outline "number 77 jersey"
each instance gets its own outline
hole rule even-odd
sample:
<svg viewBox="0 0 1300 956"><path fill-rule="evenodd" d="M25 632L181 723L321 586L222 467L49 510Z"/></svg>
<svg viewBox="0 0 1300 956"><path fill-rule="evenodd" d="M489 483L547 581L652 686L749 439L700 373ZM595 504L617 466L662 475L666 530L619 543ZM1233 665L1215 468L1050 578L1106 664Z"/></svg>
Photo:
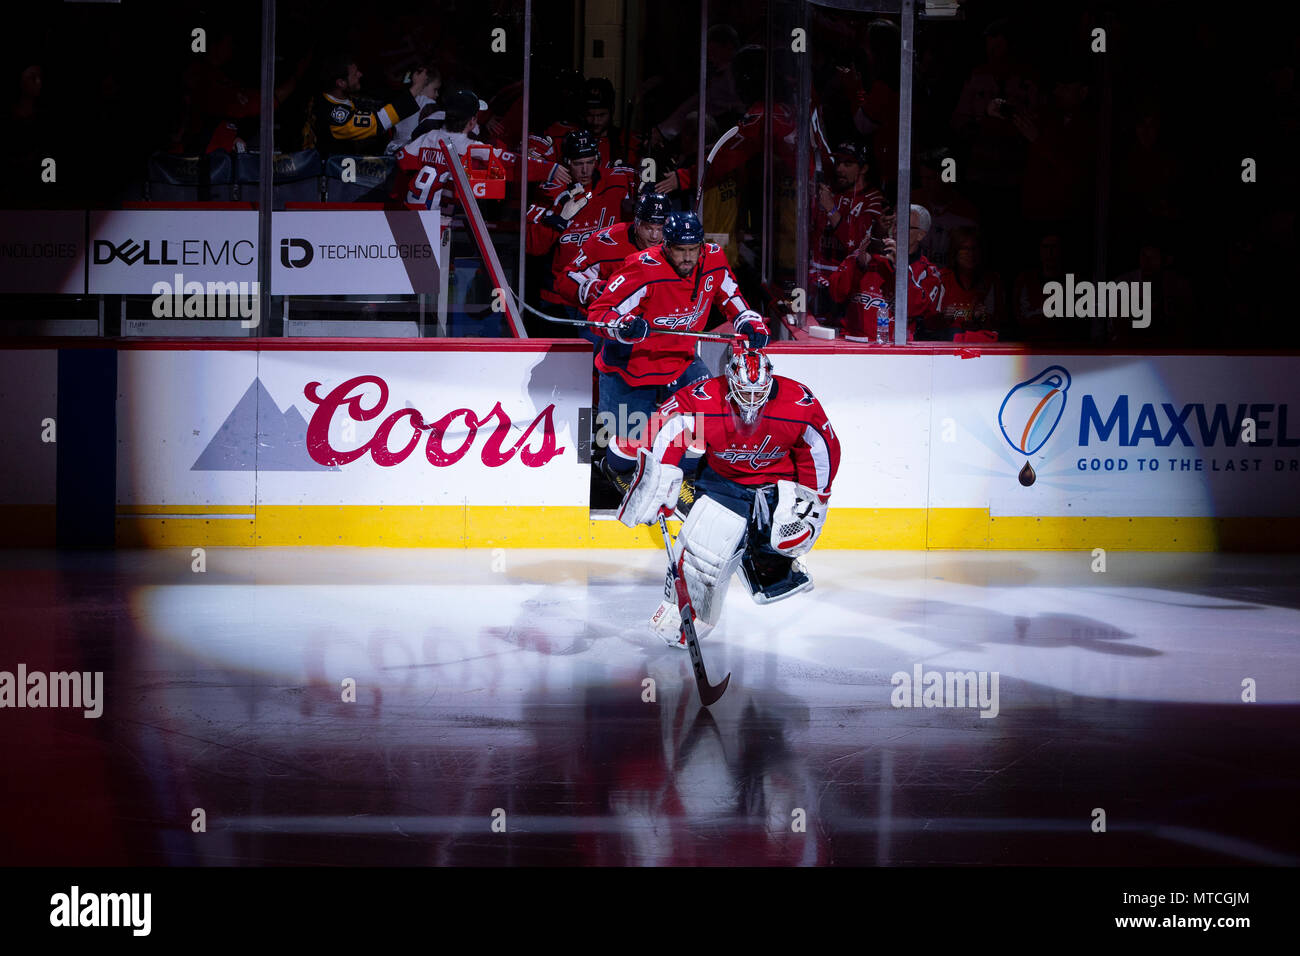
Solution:
<svg viewBox="0 0 1300 956"><path fill-rule="evenodd" d="M816 491L823 502L827 501L842 456L839 441L819 401L802 382L776 375L771 393L754 425L745 425L734 412L727 395L728 384L724 375L683 387L662 404L651 424L653 454L666 464L679 465L688 447L705 451L705 464L719 475L745 486L772 484L781 479L794 481Z"/></svg>

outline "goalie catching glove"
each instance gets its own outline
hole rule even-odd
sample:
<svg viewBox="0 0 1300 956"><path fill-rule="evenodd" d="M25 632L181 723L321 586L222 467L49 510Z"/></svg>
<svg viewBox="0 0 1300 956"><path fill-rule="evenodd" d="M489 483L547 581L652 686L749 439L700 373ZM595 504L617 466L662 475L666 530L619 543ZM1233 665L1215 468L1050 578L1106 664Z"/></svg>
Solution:
<svg viewBox="0 0 1300 956"><path fill-rule="evenodd" d="M777 482L777 502L771 517L772 524L770 541L771 547L779 553L793 558L804 555L812 549L822 529L828 505L822 496L812 489L792 481L782 479Z"/></svg>
<svg viewBox="0 0 1300 956"><path fill-rule="evenodd" d="M638 451L638 464L635 475L618 513L618 519L628 527L654 523L661 514L671 515L677 503L684 474L679 467L663 464L643 446Z"/></svg>

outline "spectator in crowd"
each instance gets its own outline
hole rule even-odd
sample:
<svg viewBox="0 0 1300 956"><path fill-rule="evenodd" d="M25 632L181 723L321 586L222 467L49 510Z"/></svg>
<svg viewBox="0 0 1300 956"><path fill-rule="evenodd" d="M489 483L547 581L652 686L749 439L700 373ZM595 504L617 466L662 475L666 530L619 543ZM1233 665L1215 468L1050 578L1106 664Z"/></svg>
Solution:
<svg viewBox="0 0 1300 956"><path fill-rule="evenodd" d="M183 86L187 94L190 108L184 144L186 152L242 151L246 148L239 129L239 122L259 115L261 108L260 90L256 87L242 87L231 74L231 65L234 58L234 33L226 28L218 34L210 50L197 55L185 71ZM277 107L291 95L310 64L309 58L302 58L290 76L276 87L273 101Z"/></svg>
<svg viewBox="0 0 1300 956"><path fill-rule="evenodd" d="M1133 128L1133 139L1126 154L1115 170L1114 228L1116 233L1131 236L1140 223L1154 222L1168 229L1178 217L1177 196L1186 185L1180 181L1180 168L1176 156L1160 143L1161 117L1159 109L1153 104L1147 104L1139 113Z"/></svg>
<svg viewBox="0 0 1300 956"><path fill-rule="evenodd" d="M601 169L599 162L599 151L595 138L586 129L567 133L561 147L563 162L572 181L566 184L551 179L535 188L532 202L528 209L525 241L527 255L549 258L549 275L543 279L540 294L544 307L558 315L566 315L564 294L556 290L583 245L595 232L630 218L631 205L624 202L636 194L636 180L631 170L624 167ZM571 335L578 335L578 326L544 326L526 314L525 323L531 335L558 335L572 328Z"/></svg>
<svg viewBox="0 0 1300 956"><path fill-rule="evenodd" d="M706 44L706 86L707 108L723 130L734 124L730 122L751 105L737 88L732 63L741 46L738 35L732 26L725 24L715 24L708 29ZM681 134L686 115L699 109L698 91L685 99L673 112L650 131L650 145L657 145L663 141L675 138Z"/></svg>
<svg viewBox="0 0 1300 956"><path fill-rule="evenodd" d="M418 112L399 121L396 125L391 140L386 148L386 152L391 155L397 155L410 141L418 124L431 116L436 109L442 81L441 73L432 62L425 60L416 65L409 74L408 89L419 108Z"/></svg>
<svg viewBox="0 0 1300 956"><path fill-rule="evenodd" d="M1166 253L1164 241L1149 232L1139 241L1138 268L1117 277L1118 282L1150 283L1149 327L1135 330L1129 317L1110 317L1107 321L1107 341L1120 344L1147 345L1174 343L1203 318L1198 313L1198 303L1190 282L1173 269L1173 257Z"/></svg>
<svg viewBox="0 0 1300 956"><path fill-rule="evenodd" d="M1096 200L1095 156L1096 152L1096 120L1088 104L1088 61L1065 57L1058 64L1050 102L1038 117L1026 112L1017 112L1010 118L1018 133L1029 143L1022 189L1022 216L1032 227L1051 221L1077 223L1080 238L1086 237L1090 229Z"/></svg>
<svg viewBox="0 0 1300 956"><path fill-rule="evenodd" d="M452 176L447 151L452 150L469 169L468 152L478 133L477 115L487 107L476 94L466 89L454 89L443 95L438 103L442 108L417 126L412 139L398 154L399 174L395 191L408 209L431 209L438 203L447 216L454 211L454 189L444 188ZM544 160L529 157L526 170L529 181L545 180L567 184L570 176L566 170ZM507 181L518 178L518 157L498 142L491 150L492 158L502 163Z"/></svg>
<svg viewBox="0 0 1300 956"><path fill-rule="evenodd" d="M868 74L863 80L863 88L856 93L853 123L859 134L870 139L874 146L875 168L881 171L882 185L889 176L888 171L896 168L895 158L897 154L899 95L898 91L900 38L897 26L889 20L877 19L868 24L865 48Z"/></svg>
<svg viewBox="0 0 1300 956"><path fill-rule="evenodd" d="M1037 109L1039 93L1034 71L1012 56L1010 25L1006 20L995 20L984 31L985 62L976 66L964 83L951 119L964 190L980 211L980 222L992 251L1010 248L1022 229L1015 215L1028 147L1027 140L1015 127L1013 119ZM991 264L997 267L1003 264L995 260Z"/></svg>
<svg viewBox="0 0 1300 956"><path fill-rule="evenodd" d="M640 152L639 138L612 124L614 100L614 87L607 78L598 77L587 80L584 86L584 126L596 139L600 152L600 164L603 169L621 165L637 168Z"/></svg>
<svg viewBox="0 0 1300 956"><path fill-rule="evenodd" d="M409 88L396 93L391 102L375 110L362 109L353 99L361 92L362 74L353 56L345 54L328 59L323 72L324 89L309 104L307 121L303 131L304 148L317 150L324 156L336 153L375 155L382 153L392 129L403 119L419 112L419 107Z"/></svg>
<svg viewBox="0 0 1300 956"><path fill-rule="evenodd" d="M984 267L982 247L978 230L970 226L961 226L952 231L948 267L940 270L944 291L942 312L932 330L936 338L957 338L965 333L971 338L996 338L999 328L1007 319L1005 298L998 277ZM973 333L989 333L985 335L970 335Z"/></svg>
<svg viewBox="0 0 1300 956"><path fill-rule="evenodd" d="M817 293L811 307L815 315L827 314L829 304L823 301L830 277L849 253L855 250L870 235L884 208L884 195L869 183L871 149L864 140L848 140L839 144L831 153L835 165L831 181L817 184L812 207L812 230L809 244L812 275L809 281Z"/></svg>
<svg viewBox="0 0 1300 956"><path fill-rule="evenodd" d="M883 317L888 321L887 343L892 343L894 334L896 243L891 237L863 243L845 259L831 279L830 292L834 301L848 304L843 326L846 338L851 341L872 341L876 339L879 320ZM920 253L920 245L930 225L930 215L924 207L913 204L910 209L908 268L910 275L908 302L908 341L926 338L928 329L935 327L940 318L943 306L943 286L938 268Z"/></svg>
<svg viewBox="0 0 1300 956"><path fill-rule="evenodd" d="M1043 306L1046 296L1045 287L1048 282L1063 282L1065 274L1062 234L1055 230L1047 230L1041 234L1037 247L1035 266L1020 273L1014 281L1011 306L1012 326L1006 338L1022 341L1068 340L1073 337L1062 330L1058 323L1063 320L1053 320L1044 316Z"/></svg>
<svg viewBox="0 0 1300 956"><path fill-rule="evenodd" d="M10 87L6 92L11 101L8 113L10 142L0 163L0 194L8 206L26 205L40 181L42 160L52 151L53 144L51 138L55 131L41 102L44 81L42 64L29 62L16 72L9 72Z"/></svg>
<svg viewBox="0 0 1300 956"><path fill-rule="evenodd" d="M948 262L950 235L955 228L977 226L979 215L976 207L963 196L952 183L944 180L943 162L950 157L945 149L936 149L925 152L919 157L917 183L912 192L912 200L931 211L932 226L921 247L922 253L933 262Z"/></svg>

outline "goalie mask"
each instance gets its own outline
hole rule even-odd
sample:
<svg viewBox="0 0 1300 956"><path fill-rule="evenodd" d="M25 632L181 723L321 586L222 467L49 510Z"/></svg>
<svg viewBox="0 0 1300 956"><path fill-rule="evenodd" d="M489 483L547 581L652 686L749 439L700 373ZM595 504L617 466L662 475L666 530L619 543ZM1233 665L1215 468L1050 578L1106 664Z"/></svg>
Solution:
<svg viewBox="0 0 1300 956"><path fill-rule="evenodd" d="M728 383L728 398L732 401L743 424L751 425L756 421L771 393L773 386L772 364L765 354L756 350L741 350L733 354L726 368L726 376Z"/></svg>

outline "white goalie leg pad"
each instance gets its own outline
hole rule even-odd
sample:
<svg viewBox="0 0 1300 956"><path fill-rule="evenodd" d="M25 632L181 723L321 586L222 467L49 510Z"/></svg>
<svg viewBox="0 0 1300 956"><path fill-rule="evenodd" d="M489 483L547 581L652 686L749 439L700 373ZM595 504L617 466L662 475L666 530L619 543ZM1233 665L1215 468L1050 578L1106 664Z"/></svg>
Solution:
<svg viewBox="0 0 1300 956"><path fill-rule="evenodd" d="M685 547L684 574L697 619L709 625L716 625L730 580L739 566L743 553L740 548L748 524L748 520L704 495L694 504L678 536L678 544Z"/></svg>
<svg viewBox="0 0 1300 956"><path fill-rule="evenodd" d="M815 490L794 482L782 479L777 482L777 501L771 517L770 546L779 553L793 558L802 556L811 550L820 533L828 507Z"/></svg>
<svg viewBox="0 0 1300 956"><path fill-rule="evenodd" d="M683 471L677 466L663 464L645 448L638 449L638 466L618 514L618 519L628 527L635 527L640 524L651 524L656 521L662 508L667 507L670 511L676 507L683 478Z"/></svg>

